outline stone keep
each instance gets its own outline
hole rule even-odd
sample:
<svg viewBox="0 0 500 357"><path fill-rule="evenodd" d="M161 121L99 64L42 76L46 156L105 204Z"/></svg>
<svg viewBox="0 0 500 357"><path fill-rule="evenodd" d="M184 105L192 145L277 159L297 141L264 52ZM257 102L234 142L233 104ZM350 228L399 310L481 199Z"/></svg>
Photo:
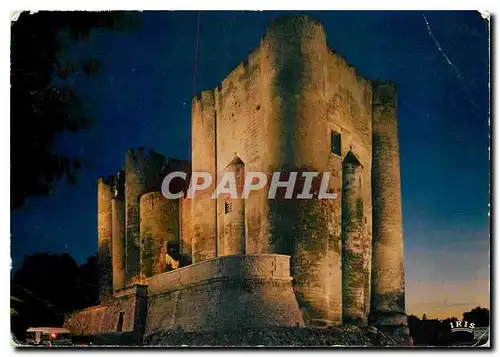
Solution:
<svg viewBox="0 0 500 357"><path fill-rule="evenodd" d="M396 88L393 83L366 79L339 55L327 47L323 26L309 16L290 16L276 19L268 27L257 48L215 88L204 91L192 99L192 131L190 163L165 158L151 150L146 156L144 149L127 150L124 168L112 179L99 179L98 184L98 228L102 302L113 300L113 296L138 283L149 285L148 317L164 311L170 322L166 326L155 320L156 328L173 328L172 321L179 321L181 327L197 328L211 319L224 316L223 326L228 326L231 313L210 311L211 317L197 315L208 311L205 304L216 304L224 296L240 301L246 292L224 281L234 273L227 264L237 266L240 283L255 293L246 299L262 298L261 303L251 304L252 309L267 309L285 296L288 314L282 319L273 315L273 325L302 325L356 324L397 325L406 324L405 309L402 222ZM245 172L265 172L270 177L274 171L330 172L329 190L338 194L336 199L268 199L268 189L252 191L247 199L231 199L222 195L216 200L209 197L225 172L234 172L239 192L243 184ZM167 173L175 170L209 172L213 179L212 186L190 198L183 196L173 201L161 196L161 182ZM174 259L181 259L181 269L166 272L165 254L168 244L175 247ZM250 323L266 325L271 312L265 312ZM194 281L206 283L212 297L195 288ZM182 312L176 307L183 296L190 301ZM243 309L227 303L222 309ZM267 270L280 274L279 282ZM270 293L263 293L267 285Z"/></svg>
<svg viewBox="0 0 500 357"><path fill-rule="evenodd" d="M340 56L327 47L324 29L320 23L307 16L292 16L278 19L270 24L258 48L215 89L205 91L193 99L192 169L208 171L220 177L236 155L244 165L245 172L262 171L270 174L274 171L330 171L333 177L329 188L340 195L334 203L315 199L280 201L267 200L267 191L253 192L244 203L245 254L272 253L289 255L295 293L307 321L326 320L332 323L347 323L366 324L369 318L376 322L386 313L404 316L402 233L396 107L396 91L393 83L368 80L361 75ZM217 209L217 219L212 218L213 202L200 198L199 202L193 201L191 221L195 231L192 242L193 252L202 252L194 260L213 257L227 236L220 223L228 219L221 209ZM214 235L214 222L219 222ZM340 147L332 147L335 139Z"/></svg>

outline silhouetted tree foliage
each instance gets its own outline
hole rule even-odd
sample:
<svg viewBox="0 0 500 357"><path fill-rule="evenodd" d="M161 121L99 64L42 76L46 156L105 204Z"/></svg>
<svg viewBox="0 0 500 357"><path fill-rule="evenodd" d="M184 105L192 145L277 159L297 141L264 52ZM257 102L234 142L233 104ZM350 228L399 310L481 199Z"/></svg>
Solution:
<svg viewBox="0 0 500 357"><path fill-rule="evenodd" d="M463 315L464 320L471 322L474 322L476 326L482 327L486 327L489 326L490 320L489 322L490 313L489 315L489 310L486 308L482 308L478 306L470 311L469 312L465 312Z"/></svg>
<svg viewBox="0 0 500 357"><path fill-rule="evenodd" d="M442 320L430 319L424 314L421 319L414 315L408 315L408 326L415 345L426 346L441 346L460 345L473 343L473 335L467 332L456 332L452 333L450 323L459 320L457 317L450 317ZM464 320L470 322L474 322L478 326L489 326L489 311L487 308L475 307L477 308L463 314Z"/></svg>
<svg viewBox="0 0 500 357"><path fill-rule="evenodd" d="M86 12L78 11L70 12L44 11L29 15L28 11L23 13L11 25L11 208L17 208L24 204L26 196L50 193L53 181L65 177L73 185L76 180L76 172L82 167L78 158L64 156L53 151L53 144L56 135L64 131L76 132L89 126L90 120L85 114L78 97L67 81L71 75L97 75L100 69L99 62L95 59L84 59L82 63L62 62L57 57L59 51L72 42L80 40L88 36L92 29L129 30L137 28L138 23L136 13L118 12ZM62 41L62 34L67 34L67 41Z"/></svg>
<svg viewBox="0 0 500 357"><path fill-rule="evenodd" d="M16 311L16 315L11 315L11 331L18 340L23 341L25 340L26 331L29 327L46 326L61 327L64 321L64 314L57 310L50 302L39 297L30 291L20 286L16 286L11 280L11 294L17 298L17 301L11 301L11 307Z"/></svg>
<svg viewBox="0 0 500 357"><path fill-rule="evenodd" d="M36 253L25 258L11 280L11 296L15 297L18 301L11 301L11 305L18 314L11 316L12 330L18 339L24 339L25 330L31 326L62 326L66 313L81 309L98 304L98 269L96 256L89 256L84 264L78 265L69 254Z"/></svg>

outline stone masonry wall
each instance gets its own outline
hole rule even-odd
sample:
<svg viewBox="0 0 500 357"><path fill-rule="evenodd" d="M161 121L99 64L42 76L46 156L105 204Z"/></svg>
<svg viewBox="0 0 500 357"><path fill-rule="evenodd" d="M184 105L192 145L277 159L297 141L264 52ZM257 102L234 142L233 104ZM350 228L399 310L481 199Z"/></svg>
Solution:
<svg viewBox="0 0 500 357"><path fill-rule="evenodd" d="M366 322L366 317L364 305L364 261L365 257L364 252L364 210L362 196L362 167L356 157L350 151L344 159L342 177L343 177L342 198L342 292L343 290L342 315L344 324L353 324L364 325Z"/></svg>
<svg viewBox="0 0 500 357"><path fill-rule="evenodd" d="M374 225L373 248L373 267L371 309L371 320L375 323L398 323L405 311L402 221L400 171L397 123L397 102L395 86L389 82L374 82L373 109L373 207Z"/></svg>
<svg viewBox="0 0 500 357"><path fill-rule="evenodd" d="M192 199L186 199L183 195L179 200L179 232L181 238L180 245L180 254L192 260L192 238L193 234L192 225L192 214L191 216L192 208Z"/></svg>
<svg viewBox="0 0 500 357"><path fill-rule="evenodd" d="M341 221L342 167L342 158L331 153L328 170L331 176L330 179L329 191L338 194L337 199L327 200L328 241L328 247L329 293L329 315L328 319L334 324L342 324L342 263L341 259L342 257L341 250L342 252L341 225L338 223Z"/></svg>
<svg viewBox="0 0 500 357"><path fill-rule="evenodd" d="M146 302L146 296L147 288L143 286L137 285L116 292L113 299L104 304L98 306L92 307L76 312L64 321L64 327L70 330L73 335L92 335L111 332L133 332L144 333L144 321ZM122 331L117 331L120 313L122 313L123 319Z"/></svg>
<svg viewBox="0 0 500 357"><path fill-rule="evenodd" d="M146 277L149 277L166 272L167 267L166 265L167 243L172 242L179 245L179 221L178 212L179 214L178 200L171 200L163 196L161 192L150 192L141 196L140 201L140 225L141 247L141 274Z"/></svg>
<svg viewBox="0 0 500 357"><path fill-rule="evenodd" d="M217 137L216 145L217 163L217 177L221 178L227 167L236 155L245 165L244 172L267 172L262 166L262 156L267 155L267 150L263 140L266 133L266 127L262 124L263 116L261 85L261 62L259 48L250 54L247 60L230 73L215 90L215 98ZM267 193L263 190L251 192L248 198L244 201L245 219L245 251L251 254L268 253L268 248L267 242L268 238L266 213L267 209ZM223 207L221 202L218 207Z"/></svg>
<svg viewBox="0 0 500 357"><path fill-rule="evenodd" d="M327 170L329 157L329 138L326 134L326 104L324 99L327 79L325 75L327 56L326 38L322 25L308 17L302 17L282 18L271 23L261 44L262 58L262 75L267 77L267 84L263 89L265 97L264 105L267 111L268 145L270 154L266 165L270 171L314 171L322 173ZM290 255L294 289L300 306L304 311L306 323L312 323L316 320L328 320L329 308L329 291L327 202L315 198L307 200L285 200L275 199L269 201L269 252Z"/></svg>
<svg viewBox="0 0 500 357"><path fill-rule="evenodd" d="M125 221L126 257L126 286L137 279L140 273L140 223L139 200L140 195L146 192L145 164L144 157L144 149L140 148L136 150L131 149L127 150L125 160Z"/></svg>
<svg viewBox="0 0 500 357"><path fill-rule="evenodd" d="M113 279L113 290L115 291L125 287L126 271L126 256L125 225L125 171L123 167L115 176L115 185L114 196L112 200L112 257Z"/></svg>
<svg viewBox="0 0 500 357"><path fill-rule="evenodd" d="M114 290L125 288L126 257L125 256L126 251L125 240L125 224L124 199L123 195L118 195L112 199L112 252L113 274L113 286Z"/></svg>
<svg viewBox="0 0 500 357"><path fill-rule="evenodd" d="M340 55L329 49L327 77L328 81L326 93L328 125L328 136L333 132L341 133L341 158L344 159L349 151L352 151L363 167L362 174L362 199L364 215L363 222L363 269L364 299L364 312L366 316L370 308L371 263L372 259L372 188L371 181L372 169L372 95L371 82L358 73L356 69L348 64ZM336 221L332 224L333 232L341 233L341 225L340 214L333 212ZM341 165L336 168L336 178L341 184L342 180ZM342 192L339 192L339 201L342 202ZM331 153L331 157L337 156Z"/></svg>
<svg viewBox="0 0 500 357"><path fill-rule="evenodd" d="M215 169L216 121L215 100L213 91L203 91L200 98L194 97L192 103L192 172L208 172L214 181L216 180ZM216 214L216 200L209 199L215 187L216 182L212 182L209 188L205 190L197 192L191 200L191 213L192 235L191 241L192 261L197 262L216 257L216 230L215 226Z"/></svg>
<svg viewBox="0 0 500 357"><path fill-rule="evenodd" d="M228 163L236 154L245 164L245 172L260 171L269 173L280 170L332 171L330 188L338 191L338 202L323 203L313 200L307 204L267 200L267 189L252 192L245 202L245 248L247 253L276 253L290 255L294 283L301 306L315 319L341 322L340 275L340 251L341 221L341 161L350 149L363 164L361 197L364 209L362 228L363 234L363 312L368 314L371 289L372 202L371 181L372 153L372 97L371 82L363 77L340 56L327 48L324 31L320 23L307 16L293 16L278 19L270 24L258 48L251 53L247 59L228 75L216 89L202 92L201 99L193 100L193 170L205 168L221 177ZM213 201L201 198L192 201L193 238L204 254L194 252L196 262L217 255L215 247L222 234L220 218L212 220ZM330 150L332 132L340 133L342 142L341 155L337 157ZM213 232L218 221L218 233Z"/></svg>
<svg viewBox="0 0 500 357"><path fill-rule="evenodd" d="M234 173L236 192L239 198L231 198L230 194L223 194L219 195L217 208L218 220L218 256L236 255L245 254L245 208L246 200L242 199L241 195L245 178L245 164L236 156L226 168L225 172Z"/></svg>
<svg viewBox="0 0 500 357"><path fill-rule="evenodd" d="M144 193L158 191L160 190L163 177L163 169L166 163L165 157L150 149L146 155L144 148L128 149L125 158L125 228L126 250L126 285L135 283L140 280L140 261L141 251L140 228L140 198Z"/></svg>
<svg viewBox="0 0 500 357"><path fill-rule="evenodd" d="M111 256L111 242L119 245L113 257L117 277L114 289L138 282L141 264L147 276L153 309L147 313L154 329L181 326L191 329L243 321L239 315L225 317L232 309L213 310L227 299L227 305L260 302L253 312L273 315L262 302L274 304L280 290L288 291L289 280L255 276L225 276L221 270L234 265L247 270L251 258L227 256L233 254L269 254L288 255L294 292L305 323L309 325L316 321L365 323L371 309L373 321L380 321L383 316L404 314L404 278L402 240L401 201L395 89L391 83L366 80L340 56L328 48L322 24L307 16L291 16L277 19L270 24L258 47L214 89L204 91L192 100L192 125L191 172L207 172L214 178L209 188L195 194L193 198L183 197L166 211L156 209L161 182L165 174L166 162L163 156L154 152L145 155L143 149L127 150L125 163L124 212L124 238L111 227L120 224L120 200L106 196L109 188L99 186L99 246L101 257ZM273 171L303 171L330 172L329 192L337 192L337 199L282 200L278 189L278 199L268 199L269 182ZM236 209L231 215L224 212L225 197L215 201L210 196L235 156L243 164L242 173L265 172L268 176L268 185L263 189L251 192L248 199L235 202ZM161 262L165 237L142 244L141 237L150 234L163 237L172 225L179 242L180 253L195 264L172 273L160 274L162 269L152 268L155 262ZM340 155L332 151L332 132L341 135ZM126 260L124 285L120 281L119 255ZM104 269L101 291L109 290L111 279ZM266 265L273 259L263 258L258 264L276 272L276 267ZM355 168L345 161L351 156L359 163ZM124 253L120 253L121 239L125 240ZM263 321L279 321L263 315ZM279 312L282 307L270 307Z"/></svg>
<svg viewBox="0 0 500 357"><path fill-rule="evenodd" d="M196 330L274 325L279 326L303 326L303 320L293 293L289 271L289 257L274 255L246 255L244 256L228 256L205 261L174 271L153 277L148 280L149 294L148 303L147 334L179 327L185 330Z"/></svg>
<svg viewBox="0 0 500 357"><path fill-rule="evenodd" d="M99 278L99 301L102 303L106 302L112 295L113 290L112 281L112 203L111 201L114 194L114 177L110 177L106 178L99 178L97 183L98 223L98 256Z"/></svg>

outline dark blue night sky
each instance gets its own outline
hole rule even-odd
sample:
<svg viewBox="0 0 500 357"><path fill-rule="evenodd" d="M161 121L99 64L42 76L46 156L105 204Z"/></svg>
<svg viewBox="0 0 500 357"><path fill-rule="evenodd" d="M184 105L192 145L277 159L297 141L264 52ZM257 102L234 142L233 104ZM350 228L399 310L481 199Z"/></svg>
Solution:
<svg viewBox="0 0 500 357"><path fill-rule="evenodd" d="M364 75L373 79L388 79L397 83L399 98L399 123L408 313L442 316L457 314L479 305L489 307L489 123L489 72L488 25L477 12L424 12L434 37L429 32L422 12L308 12L324 24L329 47L342 55ZM190 121L197 20L198 12L146 12L140 14L142 26L134 33L95 32L86 40L71 46L62 56L70 58L98 58L102 63L101 74L95 78L75 77L74 85L95 122L93 127L78 134L59 136L57 151L80 157L85 165L74 188L64 182L56 183L52 195L30 198L24 208L12 213L12 260L15 269L25 255L40 251L68 252L80 263L97 250L96 178L113 173L123 166L125 149L142 145L174 158L188 159L190 142ZM201 12L196 91L214 87L257 46L267 24L282 12Z"/></svg>

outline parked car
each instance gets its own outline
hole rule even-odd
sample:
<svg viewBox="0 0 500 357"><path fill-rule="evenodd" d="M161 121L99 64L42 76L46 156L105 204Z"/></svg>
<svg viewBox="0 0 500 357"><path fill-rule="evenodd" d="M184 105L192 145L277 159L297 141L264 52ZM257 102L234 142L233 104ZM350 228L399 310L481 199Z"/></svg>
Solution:
<svg viewBox="0 0 500 357"><path fill-rule="evenodd" d="M26 342L28 345L45 346L49 347L60 346L72 346L72 339L70 331L68 329L57 327L30 327L26 332Z"/></svg>

